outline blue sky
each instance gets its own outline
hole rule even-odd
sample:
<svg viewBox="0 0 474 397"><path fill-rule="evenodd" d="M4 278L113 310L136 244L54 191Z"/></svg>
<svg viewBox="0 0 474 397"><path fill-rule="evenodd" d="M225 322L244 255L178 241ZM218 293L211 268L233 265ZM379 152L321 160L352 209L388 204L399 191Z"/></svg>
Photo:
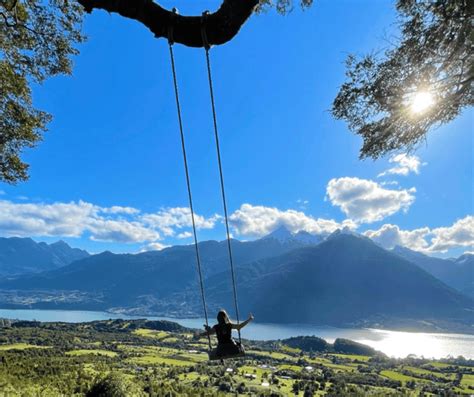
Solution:
<svg viewBox="0 0 474 397"><path fill-rule="evenodd" d="M349 53L363 54L388 47L387 38L396 33L393 1L349 0L335 2L321 0L304 13L298 9L283 18L272 11L252 17L233 41L211 50L227 193L234 237L242 239L256 238L283 224L294 231L329 232L342 225L367 234L386 247L401 244L436 255L449 256L473 250L473 113L471 108L451 123L431 132L426 143L408 156L388 156L378 161L357 159L361 140L348 131L346 123L332 119L329 108L344 78L344 60ZM58 77L34 88L35 105L55 115L42 144L24 154L31 167L30 181L13 186L0 183L0 234L4 236L29 236L46 242L60 239L92 251L134 252L166 245L190 243L187 199L167 45L165 40L156 40L148 30L132 20L97 11L85 18L84 30L89 40L81 46L72 77ZM194 198L201 239L223 239L222 212L203 50L175 46L175 50ZM177 6L182 14L198 14L205 9L215 10L220 1L168 1L160 2L165 7Z"/></svg>

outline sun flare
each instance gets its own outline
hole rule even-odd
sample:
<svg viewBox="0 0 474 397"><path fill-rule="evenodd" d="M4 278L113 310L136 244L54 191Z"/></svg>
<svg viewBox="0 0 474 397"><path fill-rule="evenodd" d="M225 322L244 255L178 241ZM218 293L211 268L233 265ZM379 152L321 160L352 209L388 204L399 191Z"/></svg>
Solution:
<svg viewBox="0 0 474 397"><path fill-rule="evenodd" d="M424 112L434 104L434 99L432 94L428 92L424 91L421 91L414 94L411 100L411 104L410 104L412 112L416 114L419 114Z"/></svg>

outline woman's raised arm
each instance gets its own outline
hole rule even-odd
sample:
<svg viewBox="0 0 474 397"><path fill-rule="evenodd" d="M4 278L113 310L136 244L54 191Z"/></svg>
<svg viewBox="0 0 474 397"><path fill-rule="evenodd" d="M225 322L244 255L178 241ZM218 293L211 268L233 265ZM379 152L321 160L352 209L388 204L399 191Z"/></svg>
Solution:
<svg viewBox="0 0 474 397"><path fill-rule="evenodd" d="M239 324L236 324L232 323L232 328L237 330L241 330L244 327L249 323L252 321L253 321L254 317L252 314L250 314L248 319L244 321Z"/></svg>

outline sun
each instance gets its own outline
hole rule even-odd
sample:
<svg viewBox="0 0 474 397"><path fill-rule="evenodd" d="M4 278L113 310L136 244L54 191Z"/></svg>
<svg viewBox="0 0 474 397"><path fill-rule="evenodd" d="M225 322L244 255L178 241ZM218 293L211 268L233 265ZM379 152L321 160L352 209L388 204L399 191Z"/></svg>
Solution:
<svg viewBox="0 0 474 397"><path fill-rule="evenodd" d="M413 113L418 114L424 113L424 112L434 104L434 99L432 94L428 92L425 91L421 91L416 93L412 96L410 103L410 106Z"/></svg>

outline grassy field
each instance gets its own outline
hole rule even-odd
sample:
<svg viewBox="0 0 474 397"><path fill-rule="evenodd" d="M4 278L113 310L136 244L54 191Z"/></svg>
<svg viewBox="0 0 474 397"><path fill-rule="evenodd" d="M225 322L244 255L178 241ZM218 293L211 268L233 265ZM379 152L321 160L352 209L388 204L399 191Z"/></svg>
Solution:
<svg viewBox="0 0 474 397"><path fill-rule="evenodd" d="M282 360L295 361L296 357L290 355L285 353L280 352L268 351L247 350L247 354L252 355L253 355L264 358L268 358L278 360Z"/></svg>
<svg viewBox="0 0 474 397"><path fill-rule="evenodd" d="M360 355L352 355L336 354L332 354L328 356L331 357L336 357L344 359L348 359L354 361L358 361L367 362L369 361L371 357L370 356Z"/></svg>
<svg viewBox="0 0 474 397"><path fill-rule="evenodd" d="M392 380L399 381L404 385L409 381L419 381L419 379L415 377L405 375L399 372L391 370L385 370L380 372L380 375Z"/></svg>
<svg viewBox="0 0 474 397"><path fill-rule="evenodd" d="M436 361L408 358L404 360L395 360L379 355L372 356L329 352L306 352L294 347L289 347L280 342L271 346L262 342L246 342L247 356L236 360L227 360L223 363L208 361L206 341L195 339L190 331L174 332L164 329L149 329L143 326L137 328L133 322L116 320L97 325L44 325L3 329L0 334L6 343L0 345L0 362L9 363L0 367L0 396L82 396L95 384L115 375L124 384L125 396L138 397L166 395L164 389L179 395L233 396L237 394L263 396L337 396L341 395L368 396L387 396L452 395L474 394L474 362ZM152 390L161 390L160 394L150 394Z"/></svg>
<svg viewBox="0 0 474 397"><path fill-rule="evenodd" d="M442 373L421 368L419 368L411 366L406 366L402 368L405 369L415 374L424 375L430 376L431 375L451 381L455 379L455 374L453 373Z"/></svg>
<svg viewBox="0 0 474 397"><path fill-rule="evenodd" d="M462 376L461 385L466 387L473 386L474 388L474 375L472 374L465 374Z"/></svg>
<svg viewBox="0 0 474 397"><path fill-rule="evenodd" d="M110 357L116 357L117 353L116 352L98 349L79 349L75 350L72 350L64 353L67 355L71 356L75 356L90 355L90 354L95 355L100 355Z"/></svg>
<svg viewBox="0 0 474 397"><path fill-rule="evenodd" d="M127 360L129 362L133 364L144 365L154 365L161 364L171 366L191 366L195 364L193 362L180 359L173 358L156 355L142 355L142 356L131 358Z"/></svg>
<svg viewBox="0 0 474 397"><path fill-rule="evenodd" d="M0 345L0 351L15 350L35 349L45 349L49 347L50 346L42 346L34 345L26 343L14 343L12 344Z"/></svg>
<svg viewBox="0 0 474 397"><path fill-rule="evenodd" d="M132 332L134 333L134 334L139 336L150 337L155 338L161 340L170 336L169 332L150 330L152 329L138 329Z"/></svg>

